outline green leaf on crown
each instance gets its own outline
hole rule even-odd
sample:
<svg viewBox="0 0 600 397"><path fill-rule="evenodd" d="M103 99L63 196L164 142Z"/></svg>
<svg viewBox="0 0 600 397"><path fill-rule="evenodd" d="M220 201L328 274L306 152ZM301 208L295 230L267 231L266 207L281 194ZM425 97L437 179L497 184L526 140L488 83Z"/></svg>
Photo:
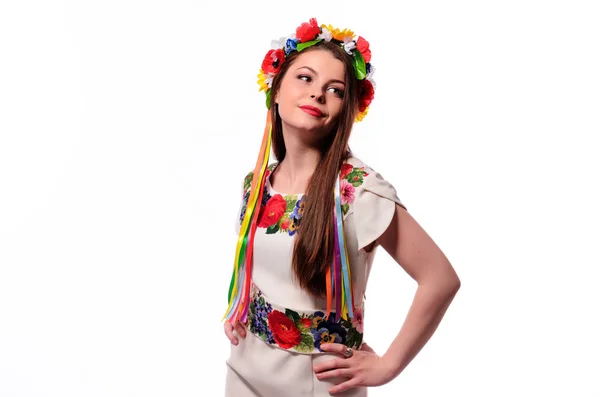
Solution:
<svg viewBox="0 0 600 397"><path fill-rule="evenodd" d="M360 80L364 79L366 76L366 64L362 55L359 50L354 50L353 52L353 56L352 60L355 73L357 79Z"/></svg>
<svg viewBox="0 0 600 397"><path fill-rule="evenodd" d="M322 40L317 39L319 40L314 40L302 43L298 43L296 47L296 50L299 52L303 50L316 44Z"/></svg>
<svg viewBox="0 0 600 397"><path fill-rule="evenodd" d="M271 96L271 89L269 88L266 92L266 105L268 109L270 108Z"/></svg>

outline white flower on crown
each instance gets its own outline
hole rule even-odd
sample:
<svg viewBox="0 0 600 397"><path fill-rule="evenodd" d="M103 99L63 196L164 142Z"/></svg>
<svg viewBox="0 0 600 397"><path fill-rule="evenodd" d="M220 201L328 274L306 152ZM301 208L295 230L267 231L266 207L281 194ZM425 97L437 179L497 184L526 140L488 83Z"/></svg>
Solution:
<svg viewBox="0 0 600 397"><path fill-rule="evenodd" d="M370 65L370 69L365 78L370 81L373 86L374 89L376 89L376 85L374 79L373 81L373 76L375 72L375 67L372 65Z"/></svg>
<svg viewBox="0 0 600 397"><path fill-rule="evenodd" d="M286 37L281 37L281 38L274 40L271 41L271 48L274 49L278 49L283 48L287 39Z"/></svg>
<svg viewBox="0 0 600 397"><path fill-rule="evenodd" d="M270 89L272 86L273 79L275 75L272 73L267 73L266 75L265 82Z"/></svg>
<svg viewBox="0 0 600 397"><path fill-rule="evenodd" d="M351 36L345 36L344 39L343 47L345 51L346 51L348 55L352 55L352 52L355 48L356 50L356 43L352 38Z"/></svg>
<svg viewBox="0 0 600 397"><path fill-rule="evenodd" d="M333 37L331 32L325 27L322 27L322 32L318 35L318 39L320 40L324 40L328 42L331 41L332 37Z"/></svg>

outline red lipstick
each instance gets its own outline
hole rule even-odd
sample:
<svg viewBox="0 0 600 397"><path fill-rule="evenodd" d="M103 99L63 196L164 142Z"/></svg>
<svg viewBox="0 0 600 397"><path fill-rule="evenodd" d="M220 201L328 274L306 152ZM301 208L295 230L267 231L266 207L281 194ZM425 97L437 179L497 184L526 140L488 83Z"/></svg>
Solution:
<svg viewBox="0 0 600 397"><path fill-rule="evenodd" d="M308 105L303 105L305 106L300 106L301 109L307 113L313 116L318 117L322 117L323 115L322 111L319 109L315 107Z"/></svg>

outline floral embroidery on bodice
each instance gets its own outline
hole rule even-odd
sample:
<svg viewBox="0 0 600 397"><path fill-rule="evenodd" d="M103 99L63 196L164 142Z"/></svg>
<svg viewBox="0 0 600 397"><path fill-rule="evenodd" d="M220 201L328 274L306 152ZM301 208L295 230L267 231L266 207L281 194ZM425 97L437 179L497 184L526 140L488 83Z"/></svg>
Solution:
<svg viewBox="0 0 600 397"><path fill-rule="evenodd" d="M279 163L271 163L265 172L267 180L265 182L259 215L257 224L257 228L261 228L266 229L266 234L285 233L293 237L301 221L305 206L303 194L293 195L286 195L275 192L270 183L270 175ZM341 170L340 197L342 213L344 216L348 213L355 198L355 189L363 184L365 177L369 175L364 169L364 167L353 167L353 164L343 163ZM245 214L250 194L250 188L254 172L250 171L246 176L244 180L244 191L243 204L240 215L239 221L241 226Z"/></svg>

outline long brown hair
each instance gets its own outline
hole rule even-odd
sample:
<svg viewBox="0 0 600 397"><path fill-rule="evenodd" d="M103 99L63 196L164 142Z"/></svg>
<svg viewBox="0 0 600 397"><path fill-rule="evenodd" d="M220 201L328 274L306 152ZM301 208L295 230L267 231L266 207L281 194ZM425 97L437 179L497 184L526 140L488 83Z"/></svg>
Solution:
<svg viewBox="0 0 600 397"><path fill-rule="evenodd" d="M301 222L297 230L293 253L292 268L300 287L317 297L325 296L326 289L325 276L334 256L334 202L333 189L342 164L351 154L348 143L352 128L358 109L358 98L359 82L355 76L350 56L340 46L330 42L323 41L302 51L303 54L308 51L325 50L344 63L346 85L341 112L332 130L323 140L320 146L321 158L310 180L303 200L305 204ZM273 120L272 147L276 158L280 162L285 158L286 152L281 122L274 99L280 87L283 78L300 52L292 52L285 60L272 82L270 104L271 120Z"/></svg>

